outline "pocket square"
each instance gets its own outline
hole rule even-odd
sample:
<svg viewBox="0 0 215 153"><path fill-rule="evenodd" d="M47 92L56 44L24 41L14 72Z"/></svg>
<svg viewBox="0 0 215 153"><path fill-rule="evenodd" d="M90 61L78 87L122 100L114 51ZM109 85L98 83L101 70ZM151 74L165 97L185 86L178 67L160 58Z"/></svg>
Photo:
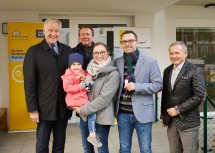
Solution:
<svg viewBox="0 0 215 153"><path fill-rule="evenodd" d="M187 74L186 76L183 76L180 78L186 80L190 78L189 77Z"/></svg>

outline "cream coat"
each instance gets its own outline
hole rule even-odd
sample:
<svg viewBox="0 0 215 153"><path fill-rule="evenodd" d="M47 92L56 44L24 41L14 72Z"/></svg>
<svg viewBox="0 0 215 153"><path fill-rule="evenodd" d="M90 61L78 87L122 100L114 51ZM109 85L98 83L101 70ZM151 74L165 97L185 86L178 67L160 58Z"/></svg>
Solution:
<svg viewBox="0 0 215 153"><path fill-rule="evenodd" d="M113 125L114 123L114 100L115 94L119 86L119 82L120 78L118 71L113 62L111 62L103 68L95 77L96 79L93 85L93 87L89 93L89 101L91 102L81 107L80 108L82 114L87 116L95 112L96 112L97 116L96 124L107 125Z"/></svg>

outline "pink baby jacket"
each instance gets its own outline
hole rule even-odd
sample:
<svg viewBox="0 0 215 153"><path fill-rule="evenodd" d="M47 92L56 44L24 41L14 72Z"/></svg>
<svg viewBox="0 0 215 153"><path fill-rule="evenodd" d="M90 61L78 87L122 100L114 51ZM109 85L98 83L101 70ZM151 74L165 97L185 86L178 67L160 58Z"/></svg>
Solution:
<svg viewBox="0 0 215 153"><path fill-rule="evenodd" d="M80 107L84 105L89 102L87 94L87 90L85 89L86 88L82 89L80 87L81 80L76 78L81 75L84 76L90 76L89 74L82 69L79 75L75 73L70 69L68 68L65 73L65 74L61 76L61 77L63 81L63 86L64 90L66 93L65 101L66 101L67 106L74 107Z"/></svg>

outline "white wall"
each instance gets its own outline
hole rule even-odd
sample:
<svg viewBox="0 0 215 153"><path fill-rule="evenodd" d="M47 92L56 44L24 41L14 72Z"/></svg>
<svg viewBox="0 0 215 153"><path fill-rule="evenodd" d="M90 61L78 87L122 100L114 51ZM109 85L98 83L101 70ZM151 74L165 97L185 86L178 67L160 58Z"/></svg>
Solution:
<svg viewBox="0 0 215 153"><path fill-rule="evenodd" d="M162 72L163 72L164 68L170 64L168 56L168 46L176 40L176 27L180 27L184 26L189 27L215 27L215 9L206 9L202 7L186 6L172 6L155 14L135 14L134 23L136 27L151 27L152 31L152 51L151 55L157 60ZM7 51L8 47L7 40L7 35L0 34L0 73L1 71L0 78L0 107L5 107L9 108L9 90L8 69L8 55ZM15 21L39 21L39 17L40 17L38 12L20 12L4 11L0 11L0 22Z"/></svg>

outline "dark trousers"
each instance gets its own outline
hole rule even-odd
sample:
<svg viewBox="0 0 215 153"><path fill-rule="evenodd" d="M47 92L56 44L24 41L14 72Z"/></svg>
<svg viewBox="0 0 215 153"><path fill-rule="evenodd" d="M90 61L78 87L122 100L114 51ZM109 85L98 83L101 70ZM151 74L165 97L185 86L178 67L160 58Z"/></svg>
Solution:
<svg viewBox="0 0 215 153"><path fill-rule="evenodd" d="M64 149L66 136L66 131L68 120L69 119L63 119L65 120L49 121L40 120L40 121L37 125L37 131L36 135L37 139L36 148L36 153L49 153L49 142L51 133L52 131L53 136L53 140L52 153L64 153Z"/></svg>

